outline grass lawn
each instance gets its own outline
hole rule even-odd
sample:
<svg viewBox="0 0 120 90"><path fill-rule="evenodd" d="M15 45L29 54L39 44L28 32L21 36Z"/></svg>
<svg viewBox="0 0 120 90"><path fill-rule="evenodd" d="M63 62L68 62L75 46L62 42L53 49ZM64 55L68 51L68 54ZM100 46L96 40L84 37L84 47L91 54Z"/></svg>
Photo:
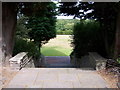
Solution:
<svg viewBox="0 0 120 90"><path fill-rule="evenodd" d="M52 39L46 44L42 46L41 51L43 55L48 56L69 56L72 51L72 47L70 45L71 41L69 40L71 40L70 35L57 35L57 37L53 39Z"/></svg>

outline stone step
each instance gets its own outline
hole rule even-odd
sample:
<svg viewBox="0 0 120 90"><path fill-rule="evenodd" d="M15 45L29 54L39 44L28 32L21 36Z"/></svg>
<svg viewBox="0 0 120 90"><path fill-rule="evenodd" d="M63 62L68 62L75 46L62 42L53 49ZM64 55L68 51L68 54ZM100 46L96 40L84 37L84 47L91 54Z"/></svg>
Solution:
<svg viewBox="0 0 120 90"><path fill-rule="evenodd" d="M72 88L107 88L108 86L107 84L101 76L96 73L96 71L90 70L84 70L77 68L28 68L30 69L23 68L13 79L8 85L7 88L69 88L67 89Z"/></svg>

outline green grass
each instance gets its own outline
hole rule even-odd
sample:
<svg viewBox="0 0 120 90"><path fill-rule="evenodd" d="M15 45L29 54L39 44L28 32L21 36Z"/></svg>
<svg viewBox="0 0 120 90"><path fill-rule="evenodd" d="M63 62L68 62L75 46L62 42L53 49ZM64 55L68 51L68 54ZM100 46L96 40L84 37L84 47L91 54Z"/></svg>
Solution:
<svg viewBox="0 0 120 90"><path fill-rule="evenodd" d="M72 46L71 48L69 42L70 44L70 37L69 39L68 35L63 35L65 36L61 35L57 35L57 38L50 40L50 42L44 45L41 49L42 54L45 56L69 56L72 51Z"/></svg>
<svg viewBox="0 0 120 90"><path fill-rule="evenodd" d="M71 52L71 50L69 49L67 49L59 47L43 47L41 50L43 55L48 56L69 56Z"/></svg>

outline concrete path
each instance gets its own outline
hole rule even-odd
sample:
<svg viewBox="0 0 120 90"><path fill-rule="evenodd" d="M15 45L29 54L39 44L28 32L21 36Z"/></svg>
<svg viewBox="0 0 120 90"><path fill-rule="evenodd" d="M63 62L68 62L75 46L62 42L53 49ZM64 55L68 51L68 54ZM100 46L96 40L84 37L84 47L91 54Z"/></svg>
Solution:
<svg viewBox="0 0 120 90"><path fill-rule="evenodd" d="M9 84L7 87L8 88L107 88L108 86L107 84L101 76L96 73L96 71L84 70L73 68L27 68L29 69L25 68L21 70L18 73Z"/></svg>

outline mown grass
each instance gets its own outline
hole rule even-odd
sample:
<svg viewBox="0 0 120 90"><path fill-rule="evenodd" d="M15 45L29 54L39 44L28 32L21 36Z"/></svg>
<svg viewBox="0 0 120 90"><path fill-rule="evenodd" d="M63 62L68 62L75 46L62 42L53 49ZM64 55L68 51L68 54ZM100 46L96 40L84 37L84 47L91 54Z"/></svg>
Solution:
<svg viewBox="0 0 120 90"><path fill-rule="evenodd" d="M70 47L70 39L69 35L57 35L57 37L49 41L49 43L45 44L41 49L42 54L46 56L69 56L72 51L72 47Z"/></svg>

